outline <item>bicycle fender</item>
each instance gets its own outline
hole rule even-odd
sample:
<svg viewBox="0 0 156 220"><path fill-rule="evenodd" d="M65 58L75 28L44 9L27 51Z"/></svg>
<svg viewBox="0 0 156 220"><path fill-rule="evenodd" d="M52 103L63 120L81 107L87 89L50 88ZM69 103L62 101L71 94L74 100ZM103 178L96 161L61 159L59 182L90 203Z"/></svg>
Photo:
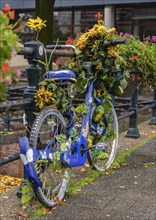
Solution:
<svg viewBox="0 0 156 220"><path fill-rule="evenodd" d="M36 173L34 166L33 149L30 148L28 138L26 137L24 137L20 139L20 157L23 163L25 172L26 173L26 177L29 179L34 180L37 185L37 186L41 186L41 183Z"/></svg>

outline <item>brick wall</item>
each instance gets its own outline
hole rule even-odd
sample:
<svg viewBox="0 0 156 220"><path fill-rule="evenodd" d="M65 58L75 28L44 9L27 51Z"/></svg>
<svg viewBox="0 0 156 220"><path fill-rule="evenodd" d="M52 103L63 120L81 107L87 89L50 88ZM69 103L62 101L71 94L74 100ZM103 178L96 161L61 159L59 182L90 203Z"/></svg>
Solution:
<svg viewBox="0 0 156 220"><path fill-rule="evenodd" d="M0 134L0 158L2 158L14 155L14 154L18 154L20 152L19 147L19 139L21 136L25 136L25 133L21 131L22 132L13 133L12 131L12 134ZM0 166L0 174L9 175L9 176L18 177L24 177L23 165L21 160L19 159L4 165Z"/></svg>
<svg viewBox="0 0 156 220"><path fill-rule="evenodd" d="M23 169L23 165L20 159L9 163L5 165L2 165L0 168L0 174L2 174L11 176L16 177L22 177L24 176ZM19 153L19 145L18 143L14 143L12 144L7 144L0 146L0 157L3 158L6 156L10 156L14 154Z"/></svg>

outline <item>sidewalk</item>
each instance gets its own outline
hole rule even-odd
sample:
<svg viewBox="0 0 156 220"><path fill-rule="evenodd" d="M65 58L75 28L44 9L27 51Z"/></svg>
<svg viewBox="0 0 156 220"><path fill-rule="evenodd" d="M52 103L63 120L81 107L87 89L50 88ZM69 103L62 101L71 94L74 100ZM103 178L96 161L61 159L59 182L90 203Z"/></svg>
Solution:
<svg viewBox="0 0 156 220"><path fill-rule="evenodd" d="M155 186L156 180L156 137L150 141L142 147L135 151L130 156L126 158L126 161L130 163L130 165L116 170L114 175L102 176L96 179L93 184L89 185L82 189L81 193L75 196L70 197L62 206L57 206L57 208L51 211L47 217L43 217L40 219L71 220L103 220L107 219L114 220L124 220L128 219L133 220L156 220L156 190Z"/></svg>

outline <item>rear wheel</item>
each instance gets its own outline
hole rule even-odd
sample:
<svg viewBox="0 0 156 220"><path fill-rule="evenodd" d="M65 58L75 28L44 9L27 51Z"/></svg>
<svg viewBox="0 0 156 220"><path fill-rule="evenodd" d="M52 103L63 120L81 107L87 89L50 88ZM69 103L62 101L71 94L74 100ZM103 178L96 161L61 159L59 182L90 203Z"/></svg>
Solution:
<svg viewBox="0 0 156 220"><path fill-rule="evenodd" d="M66 190L68 182L69 175L67 167L63 166L59 160L59 154L54 161L46 160L37 160L34 165L37 174L41 182L41 187L36 186L36 184L31 180L32 187L38 199L41 203L47 207L53 207L57 204L61 203L61 200L63 200ZM60 147L60 143L57 139L58 136L62 135L66 136L66 124L63 117L60 112L55 109L47 108L42 110L35 120L32 127L30 137L30 146L34 149L49 149L56 150Z"/></svg>
<svg viewBox="0 0 156 220"><path fill-rule="evenodd" d="M102 171L104 171L108 169L114 160L115 158L118 146L118 122L116 113L114 108L112 104L110 103L112 107L111 108L111 112L108 114L104 116L104 122L105 126L99 124L101 123L92 121L92 123L96 128L96 133L95 131L93 132L91 127L90 130L90 135L94 135L93 145L89 151L88 154L88 160L91 166L97 170Z"/></svg>

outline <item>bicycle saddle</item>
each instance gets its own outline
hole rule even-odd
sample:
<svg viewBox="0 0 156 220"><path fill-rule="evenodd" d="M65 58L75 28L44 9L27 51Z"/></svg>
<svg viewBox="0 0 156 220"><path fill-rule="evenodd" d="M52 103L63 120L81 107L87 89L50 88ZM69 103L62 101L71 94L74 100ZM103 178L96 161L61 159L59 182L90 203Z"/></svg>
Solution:
<svg viewBox="0 0 156 220"><path fill-rule="evenodd" d="M48 79L52 79L60 83L65 83L70 82L75 83L76 81L76 76L74 72L70 70L51 70L53 71L49 71L44 74L44 78L45 80Z"/></svg>

